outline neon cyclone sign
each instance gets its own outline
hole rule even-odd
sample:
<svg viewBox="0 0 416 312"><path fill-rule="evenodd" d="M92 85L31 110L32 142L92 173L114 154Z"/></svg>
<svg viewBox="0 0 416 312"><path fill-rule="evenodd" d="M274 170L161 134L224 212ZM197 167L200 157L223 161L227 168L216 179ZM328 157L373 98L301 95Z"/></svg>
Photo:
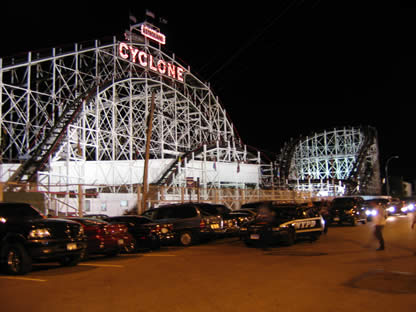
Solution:
<svg viewBox="0 0 416 312"><path fill-rule="evenodd" d="M161 59L157 60L154 59L153 55L147 53L126 43L119 43L119 56L124 59L138 64L143 67L151 70L162 75L164 75L182 82L184 81L184 74L185 70L181 67L174 64L170 62L167 62Z"/></svg>

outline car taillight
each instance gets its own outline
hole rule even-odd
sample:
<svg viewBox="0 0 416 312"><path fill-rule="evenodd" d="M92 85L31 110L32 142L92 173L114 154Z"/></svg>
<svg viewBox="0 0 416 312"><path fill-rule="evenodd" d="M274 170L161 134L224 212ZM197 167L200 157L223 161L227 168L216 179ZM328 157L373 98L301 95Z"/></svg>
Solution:
<svg viewBox="0 0 416 312"><path fill-rule="evenodd" d="M155 233L159 233L160 231L160 225L159 224L155 225L155 226L151 228L151 232Z"/></svg>
<svg viewBox="0 0 416 312"><path fill-rule="evenodd" d="M206 223L205 220L201 219L200 222L200 229L204 229L206 227Z"/></svg>

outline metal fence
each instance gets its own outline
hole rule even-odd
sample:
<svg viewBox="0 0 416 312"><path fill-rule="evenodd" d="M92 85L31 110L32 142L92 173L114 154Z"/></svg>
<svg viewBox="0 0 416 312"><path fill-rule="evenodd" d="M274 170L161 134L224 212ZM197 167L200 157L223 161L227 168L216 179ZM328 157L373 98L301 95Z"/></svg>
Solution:
<svg viewBox="0 0 416 312"><path fill-rule="evenodd" d="M58 215L82 215L87 213L132 214L140 213L149 208L171 203L202 202L223 204L232 209L239 209L244 203L269 200L278 201L284 203L294 202L299 203L309 202L318 199L314 193L301 191L269 189L213 188L185 187L149 186L148 190L144 190L143 185L137 184L133 188L125 186L126 192L110 193L111 186L84 185L80 184L74 185L52 185L26 184L24 188L2 183L0 189L0 201L22 201L32 202L36 197L36 205L47 214ZM43 195L43 207L39 207L39 194ZM120 202L129 202L120 208ZM107 206L103 209L104 201ZM133 189L134 193L127 191ZM12 190L20 190L18 192ZM117 206L115 210L113 206Z"/></svg>

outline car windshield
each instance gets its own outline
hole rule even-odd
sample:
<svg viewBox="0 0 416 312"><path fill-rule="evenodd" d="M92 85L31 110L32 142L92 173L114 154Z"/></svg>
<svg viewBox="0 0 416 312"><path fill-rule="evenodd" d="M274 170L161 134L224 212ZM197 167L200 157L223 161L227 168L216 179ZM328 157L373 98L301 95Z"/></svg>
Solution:
<svg viewBox="0 0 416 312"><path fill-rule="evenodd" d="M95 219L90 219L74 218L71 220L74 220L83 224L87 226L90 226L105 225L109 223L101 220Z"/></svg>
<svg viewBox="0 0 416 312"><path fill-rule="evenodd" d="M5 204L0 206L0 216L7 218L14 217L16 217L28 219L40 219L44 218L42 214L36 209L26 204Z"/></svg>
<svg viewBox="0 0 416 312"><path fill-rule="evenodd" d="M350 198L336 198L338 199L334 199L332 203L332 206L340 209L351 209L355 204L355 203L354 199Z"/></svg>

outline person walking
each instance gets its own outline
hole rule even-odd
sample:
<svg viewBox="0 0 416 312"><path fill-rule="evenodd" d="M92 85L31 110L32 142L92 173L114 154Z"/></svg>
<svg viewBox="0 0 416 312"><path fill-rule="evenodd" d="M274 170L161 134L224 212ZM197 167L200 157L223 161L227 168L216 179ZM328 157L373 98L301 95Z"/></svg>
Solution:
<svg viewBox="0 0 416 312"><path fill-rule="evenodd" d="M374 234L375 238L379 241L379 247L375 250L380 251L381 251L385 249L385 244L383 236L383 230L386 223L385 211L384 210L379 203L372 204L376 212L375 216L373 217L374 229Z"/></svg>

